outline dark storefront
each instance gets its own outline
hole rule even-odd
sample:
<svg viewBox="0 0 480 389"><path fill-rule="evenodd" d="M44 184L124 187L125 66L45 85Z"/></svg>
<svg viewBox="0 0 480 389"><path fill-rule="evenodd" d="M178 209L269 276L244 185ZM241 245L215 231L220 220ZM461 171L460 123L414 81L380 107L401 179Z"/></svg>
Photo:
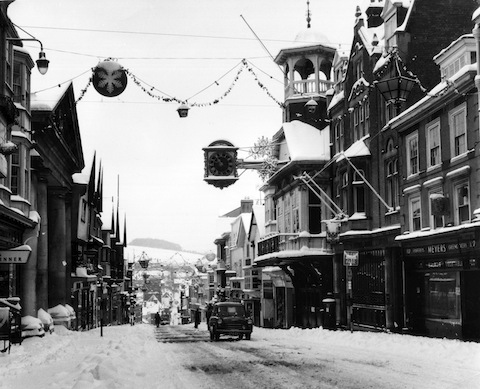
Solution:
<svg viewBox="0 0 480 389"><path fill-rule="evenodd" d="M332 256L328 255L323 259L308 258L304 258L300 260L292 260L288 262L288 266L279 265L291 278L294 289L294 297L295 301L294 312L294 326L305 328L313 328L323 326L323 305L322 301L331 293L333 293L333 267Z"/></svg>
<svg viewBox="0 0 480 389"><path fill-rule="evenodd" d="M435 337L441 337L467 339L480 339L480 276L479 233L478 229L469 228L453 233L430 236L429 245L425 239L406 240L402 243L404 259L406 309L405 310L406 322L409 328L413 333Z"/></svg>

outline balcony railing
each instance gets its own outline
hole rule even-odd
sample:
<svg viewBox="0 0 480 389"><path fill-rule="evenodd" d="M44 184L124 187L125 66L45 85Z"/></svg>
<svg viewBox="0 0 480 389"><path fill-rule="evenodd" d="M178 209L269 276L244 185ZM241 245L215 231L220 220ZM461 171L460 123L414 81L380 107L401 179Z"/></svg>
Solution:
<svg viewBox="0 0 480 389"><path fill-rule="evenodd" d="M285 93L286 97L290 97L292 96L305 94L324 93L328 90L334 87L334 83L330 81L326 80L319 80L317 89L315 80L307 79L308 80L300 80L294 81L288 84Z"/></svg>

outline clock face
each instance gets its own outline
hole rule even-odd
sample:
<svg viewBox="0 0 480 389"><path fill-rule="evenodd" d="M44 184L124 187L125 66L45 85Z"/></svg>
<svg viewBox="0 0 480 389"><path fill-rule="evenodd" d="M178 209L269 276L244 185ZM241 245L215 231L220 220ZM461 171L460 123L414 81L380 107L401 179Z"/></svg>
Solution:
<svg viewBox="0 0 480 389"><path fill-rule="evenodd" d="M233 155L228 152L223 151L221 152L214 152L209 156L208 161L208 168L210 173L215 176L228 176L233 175L235 166L235 160Z"/></svg>

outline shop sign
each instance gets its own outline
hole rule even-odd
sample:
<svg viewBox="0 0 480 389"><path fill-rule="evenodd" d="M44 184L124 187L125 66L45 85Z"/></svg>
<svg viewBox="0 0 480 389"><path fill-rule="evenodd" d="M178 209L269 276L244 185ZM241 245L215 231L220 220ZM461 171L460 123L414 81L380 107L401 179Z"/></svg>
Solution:
<svg viewBox="0 0 480 389"><path fill-rule="evenodd" d="M358 266L359 262L359 251L349 251L345 250L344 252L343 265L346 266Z"/></svg>
<svg viewBox="0 0 480 389"><path fill-rule="evenodd" d="M8 250L0 250L0 264L23 264L27 263L31 250L30 246L24 245Z"/></svg>
<svg viewBox="0 0 480 389"><path fill-rule="evenodd" d="M464 250L470 250L476 247L476 240L468 240L470 241L458 242L446 243L434 244L426 246L413 247L409 248L405 248L404 252L407 256L430 255L434 255L450 253L458 253Z"/></svg>

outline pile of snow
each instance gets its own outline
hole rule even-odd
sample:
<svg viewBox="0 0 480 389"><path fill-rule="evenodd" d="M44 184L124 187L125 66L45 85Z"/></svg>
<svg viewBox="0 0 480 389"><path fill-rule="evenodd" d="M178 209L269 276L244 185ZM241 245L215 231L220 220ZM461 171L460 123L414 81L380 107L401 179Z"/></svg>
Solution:
<svg viewBox="0 0 480 389"><path fill-rule="evenodd" d="M45 332L53 333L54 329L54 322L52 316L47 312L44 309L40 308L37 313L38 318L42 323L44 327Z"/></svg>
<svg viewBox="0 0 480 389"><path fill-rule="evenodd" d="M70 312L64 305L58 304L57 306L48 309L48 312L52 317L55 325L63 325L68 328L70 328L71 319L71 315Z"/></svg>
<svg viewBox="0 0 480 389"><path fill-rule="evenodd" d="M29 337L38 336L43 337L45 334L44 325L40 319L29 315L21 317L21 321L22 337L25 338Z"/></svg>

